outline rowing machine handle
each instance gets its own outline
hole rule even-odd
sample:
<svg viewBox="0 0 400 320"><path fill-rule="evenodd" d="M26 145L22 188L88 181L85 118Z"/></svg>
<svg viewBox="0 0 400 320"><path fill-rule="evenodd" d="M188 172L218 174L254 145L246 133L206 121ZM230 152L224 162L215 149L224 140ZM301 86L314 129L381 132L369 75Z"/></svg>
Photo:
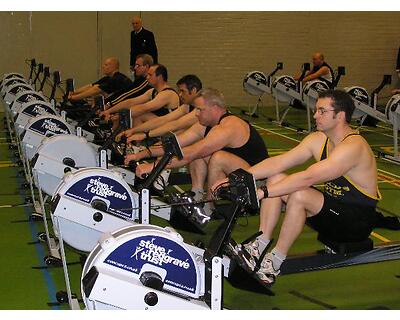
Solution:
<svg viewBox="0 0 400 320"><path fill-rule="evenodd" d="M302 72L300 77L298 81L299 84L303 79L304 79L306 72L310 70L310 63L303 63L302 68Z"/></svg>
<svg viewBox="0 0 400 320"><path fill-rule="evenodd" d="M382 81L379 86L375 89L373 91L371 94L370 106L373 107L374 107L377 101L377 97L380 91L387 85L391 84L392 76L390 75L384 75Z"/></svg>
<svg viewBox="0 0 400 320"><path fill-rule="evenodd" d="M67 79L66 80L66 91L67 93L75 91L74 90L74 80L71 78Z"/></svg>
<svg viewBox="0 0 400 320"><path fill-rule="evenodd" d="M346 75L346 71L345 66L338 66L337 72L338 74L338 76Z"/></svg>
<svg viewBox="0 0 400 320"><path fill-rule="evenodd" d="M269 77L273 77L277 72L278 71L283 69L283 64L282 62L278 62L275 69L274 69L272 73L269 74Z"/></svg>
<svg viewBox="0 0 400 320"><path fill-rule="evenodd" d="M48 66L47 66L45 67L44 68L44 78L46 78L50 76L50 70Z"/></svg>
<svg viewBox="0 0 400 320"><path fill-rule="evenodd" d="M61 80L60 74L59 71L54 71L53 74L53 79L54 85L56 85L60 84Z"/></svg>

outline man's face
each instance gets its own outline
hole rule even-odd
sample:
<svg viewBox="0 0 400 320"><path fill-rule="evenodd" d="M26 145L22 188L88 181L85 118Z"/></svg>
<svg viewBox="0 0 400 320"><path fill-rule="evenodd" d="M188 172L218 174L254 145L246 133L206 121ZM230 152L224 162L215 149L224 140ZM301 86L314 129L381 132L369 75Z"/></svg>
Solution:
<svg viewBox="0 0 400 320"><path fill-rule="evenodd" d="M152 87L155 87L158 83L159 80L155 73L156 67L152 66L148 71L147 73L147 77L146 78L149 83Z"/></svg>
<svg viewBox="0 0 400 320"><path fill-rule="evenodd" d="M323 62L321 55L317 54L319 55L313 55L312 57L312 61L314 66L321 66Z"/></svg>
<svg viewBox="0 0 400 320"><path fill-rule="evenodd" d="M132 26L134 31L137 32L142 28L142 21L139 19L134 18L132 21Z"/></svg>
<svg viewBox="0 0 400 320"><path fill-rule="evenodd" d="M330 98L319 98L317 101L314 116L315 121L316 119L317 130L320 131L324 132L328 131L336 126L338 122L337 115L334 110L332 106L332 99Z"/></svg>
<svg viewBox="0 0 400 320"><path fill-rule="evenodd" d="M109 76L115 71L115 65L108 59L103 62L102 71L103 69L103 74Z"/></svg>
<svg viewBox="0 0 400 320"><path fill-rule="evenodd" d="M141 58L137 58L134 67L135 76L144 77L147 75L147 66L143 64L143 59Z"/></svg>
<svg viewBox="0 0 400 320"><path fill-rule="evenodd" d="M204 126L211 126L213 122L211 121L213 120L212 115L212 107L207 105L203 97L198 97L194 99L193 104L196 109L196 115L198 119L200 124Z"/></svg>
<svg viewBox="0 0 400 320"><path fill-rule="evenodd" d="M187 84L182 84L178 85L178 93L182 104L190 104L192 103L194 98L197 94L197 91L194 87L190 92L188 89L186 85Z"/></svg>

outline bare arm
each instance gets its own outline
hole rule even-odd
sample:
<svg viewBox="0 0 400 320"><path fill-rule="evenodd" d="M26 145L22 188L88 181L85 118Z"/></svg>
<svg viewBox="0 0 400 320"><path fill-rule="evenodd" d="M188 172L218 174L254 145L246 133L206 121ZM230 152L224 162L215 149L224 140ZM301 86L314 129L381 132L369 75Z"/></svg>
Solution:
<svg viewBox="0 0 400 320"><path fill-rule="evenodd" d="M91 86L87 89L79 93L74 92L74 93L69 96L69 99L73 101L81 100L89 97L93 97L98 95L102 93L102 91L97 84L93 86Z"/></svg>
<svg viewBox="0 0 400 320"><path fill-rule="evenodd" d="M327 159L318 162L312 165L307 169L303 171L290 175L282 180L268 187L269 197L276 197L292 193L299 190L309 187L315 184L331 180L346 174L352 168L357 165L361 149L359 144L351 143L345 143L337 146Z"/></svg>
<svg viewBox="0 0 400 320"><path fill-rule="evenodd" d="M274 157L268 158L257 164L248 169L249 172L253 174L253 175L256 180L270 177L279 173L281 173L291 168L301 164L305 162L313 157L313 145L321 145L316 143L323 138L320 133L314 133L309 135L305 138L295 147L289 151L283 154Z"/></svg>
<svg viewBox="0 0 400 320"><path fill-rule="evenodd" d="M316 72L308 75L303 79L303 82L305 82L319 78L321 76L329 73L329 68L325 66L321 68Z"/></svg>
<svg viewBox="0 0 400 320"><path fill-rule="evenodd" d="M148 91L141 95L140 96L125 100L106 110L104 113L109 114L117 113L118 112L125 109L128 110L133 106L135 105L142 104L150 100L151 98L151 94L153 89L149 89Z"/></svg>
<svg viewBox="0 0 400 320"><path fill-rule="evenodd" d="M77 94L87 90L91 87L92 87L92 84L89 84L85 85L75 90L74 91L73 93Z"/></svg>
<svg viewBox="0 0 400 320"><path fill-rule="evenodd" d="M171 112L166 115L149 120L138 126L134 128L132 128L132 133L147 132L151 130L162 126L163 125L175 120L185 115L186 113L186 106L181 106L172 112ZM170 131L169 129L167 132Z"/></svg>
<svg viewBox="0 0 400 320"><path fill-rule="evenodd" d="M235 126L230 125L227 123L224 125L219 125L215 127L210 131L208 135L194 144L182 149L184 156L182 160L174 159L171 162L168 166L168 168L173 168L182 166L194 160L206 157L211 155L215 152L221 149L229 144L234 136Z"/></svg>
<svg viewBox="0 0 400 320"><path fill-rule="evenodd" d="M181 147L183 148L199 140L203 137L204 133L205 127L197 123L182 133L177 136L177 139ZM133 160L138 161L150 157L157 157L161 156L165 153L160 145L156 145L149 148L149 150L145 150L133 155L128 155L125 159L125 164L129 163L129 161Z"/></svg>
<svg viewBox="0 0 400 320"><path fill-rule="evenodd" d="M171 95L171 92L160 92L155 98L147 102L135 105L130 107L131 116L132 118L137 117L143 114L160 109L162 107L169 104Z"/></svg>
<svg viewBox="0 0 400 320"><path fill-rule="evenodd" d="M393 94L397 94L400 93L400 89L393 89L391 93Z"/></svg>
<svg viewBox="0 0 400 320"><path fill-rule="evenodd" d="M161 136L168 132L174 132L178 131L182 129L186 129L194 124L198 121L195 111L193 111L176 120L166 123L163 125L150 131L149 134L150 137L154 137Z"/></svg>

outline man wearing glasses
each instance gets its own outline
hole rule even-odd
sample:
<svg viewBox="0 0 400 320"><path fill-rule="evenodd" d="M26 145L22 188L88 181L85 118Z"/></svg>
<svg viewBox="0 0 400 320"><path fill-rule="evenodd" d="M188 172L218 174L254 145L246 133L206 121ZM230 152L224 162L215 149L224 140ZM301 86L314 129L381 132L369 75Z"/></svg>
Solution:
<svg viewBox="0 0 400 320"><path fill-rule="evenodd" d="M149 69L153 64L153 60L151 56L147 54L141 54L136 57L136 61L134 67L135 79L132 83L128 88L119 91L109 96L105 101L109 106L113 106L124 100L136 97L143 94L151 88L151 87L146 79Z"/></svg>
<svg viewBox="0 0 400 320"><path fill-rule="evenodd" d="M349 123L355 107L352 98L343 91L330 90L320 93L314 116L318 132L311 133L301 143L291 150L281 155L267 159L248 169L255 179L268 179L267 183L257 190L258 196L261 201L259 235L252 242L236 246L233 250L242 261L243 265L256 274L259 280L266 285L272 285L292 245L302 231L306 222L316 230L330 240L340 242L353 242L365 240L372 231L375 220L375 212L377 201L381 198L377 183L377 169L374 155L366 140L350 127ZM284 204L286 210L278 239L275 246L269 253L266 249L272 237L273 231L277 224ZM312 159L316 162L303 171L288 175L282 172L305 163ZM324 183L323 191L316 190L312 185ZM255 265L261 259L260 267Z"/></svg>

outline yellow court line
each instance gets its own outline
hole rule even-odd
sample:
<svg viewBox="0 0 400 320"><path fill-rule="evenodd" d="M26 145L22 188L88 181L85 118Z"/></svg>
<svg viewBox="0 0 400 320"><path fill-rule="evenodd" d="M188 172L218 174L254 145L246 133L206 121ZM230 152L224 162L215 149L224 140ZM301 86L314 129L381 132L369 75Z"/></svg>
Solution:
<svg viewBox="0 0 400 320"><path fill-rule="evenodd" d="M13 163L9 163L11 164L0 164L0 168L12 167L16 167L17 165Z"/></svg>
<svg viewBox="0 0 400 320"><path fill-rule="evenodd" d="M370 235L386 243L388 243L392 241L374 232L370 232L372 233Z"/></svg>

